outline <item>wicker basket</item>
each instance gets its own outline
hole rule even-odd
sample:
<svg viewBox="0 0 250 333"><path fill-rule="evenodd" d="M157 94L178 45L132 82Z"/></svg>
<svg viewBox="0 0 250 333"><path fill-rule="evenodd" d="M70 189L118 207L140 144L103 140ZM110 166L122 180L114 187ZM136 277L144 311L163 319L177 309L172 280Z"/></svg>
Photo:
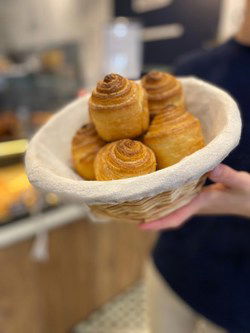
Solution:
<svg viewBox="0 0 250 333"><path fill-rule="evenodd" d="M241 122L240 115L237 105L229 95L220 89L200 80L193 78L181 79L184 89L188 110L200 119L207 144L205 147L186 157L176 164L164 169L143 176L111 181L84 181L74 172L70 158L71 142L73 136L80 126L89 122L88 113L88 96L80 98L75 101L56 114L48 123L43 126L30 142L26 156L26 166L28 177L34 185L46 191L54 192L82 204L87 208L86 212L96 220L103 221L107 220L137 222L147 221L161 217L188 203L201 189L205 181L207 172L219 164L238 144L241 132Z"/></svg>
<svg viewBox="0 0 250 333"><path fill-rule="evenodd" d="M163 192L157 195L139 200L117 204L96 205L90 206L91 213L98 219L108 218L109 220L121 222L134 222L138 223L145 222L145 223L155 219L160 218L183 206L192 200L193 197L200 192L206 180L206 174L198 179L184 185L174 190Z"/></svg>

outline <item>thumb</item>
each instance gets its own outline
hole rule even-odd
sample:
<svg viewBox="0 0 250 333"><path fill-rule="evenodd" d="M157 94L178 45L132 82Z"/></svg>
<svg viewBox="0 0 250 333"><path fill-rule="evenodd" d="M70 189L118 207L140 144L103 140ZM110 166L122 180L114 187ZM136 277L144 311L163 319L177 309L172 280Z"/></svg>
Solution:
<svg viewBox="0 0 250 333"><path fill-rule="evenodd" d="M249 188L250 184L250 176L246 173L237 171L226 165L222 164L220 164L213 170L209 173L209 178L214 182L215 182L221 183L228 187L243 190L248 186Z"/></svg>

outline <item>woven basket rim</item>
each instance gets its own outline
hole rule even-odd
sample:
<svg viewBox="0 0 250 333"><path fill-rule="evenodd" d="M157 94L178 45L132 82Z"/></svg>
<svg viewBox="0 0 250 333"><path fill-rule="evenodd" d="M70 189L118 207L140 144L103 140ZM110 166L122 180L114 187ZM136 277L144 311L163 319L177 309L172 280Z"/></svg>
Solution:
<svg viewBox="0 0 250 333"><path fill-rule="evenodd" d="M87 103L90 94L77 99L65 107L48 121L35 135L30 142L26 153L25 160L27 174L31 183L44 190L62 194L89 204L114 203L128 201L138 200L148 196L149 191L153 196L165 191L169 191L195 179L200 177L212 169L217 165L236 147L239 142L241 131L241 119L237 104L229 94L217 87L194 77L187 77L185 78L179 78L183 84L189 83L205 87L213 93L223 95L223 100L227 105L227 122L222 131L211 141L203 148L186 157L174 165L147 175L119 180L105 181L90 181L75 179L75 180L60 176L50 170L49 166L44 167L40 162L37 149L39 142L48 128L56 127L57 122L66 114L73 111L75 107L84 102ZM198 158L202 162L196 168L195 172L186 166L196 162ZM213 154L217 146L223 147L225 142L227 143L226 147L222 149L220 156ZM172 184L173 177L178 178L174 186ZM203 162L209 154L209 161ZM119 192L119 200L114 199ZM50 184L47 179L54 179ZM138 185L140 189L138 194ZM77 187L77 191L73 190ZM164 184L164 189L161 185Z"/></svg>

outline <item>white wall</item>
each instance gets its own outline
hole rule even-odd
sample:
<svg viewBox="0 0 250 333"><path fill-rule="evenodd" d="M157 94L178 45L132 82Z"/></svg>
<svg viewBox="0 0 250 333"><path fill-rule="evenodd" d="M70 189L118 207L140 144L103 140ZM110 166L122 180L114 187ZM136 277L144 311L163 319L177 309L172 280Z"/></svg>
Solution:
<svg viewBox="0 0 250 333"><path fill-rule="evenodd" d="M244 9L245 4L245 0L223 0L223 2L221 8L220 22L218 30L218 39L221 43L230 37L236 32L239 27L242 18L242 14Z"/></svg>
<svg viewBox="0 0 250 333"><path fill-rule="evenodd" d="M86 87L91 88L96 84L97 80L101 79L102 67L102 50L103 44L102 37L102 33L104 25L111 19L113 7L112 8L113 0L87 0L87 5L85 9L85 15L83 24L84 34L84 42L82 46L82 58L84 58L84 68Z"/></svg>

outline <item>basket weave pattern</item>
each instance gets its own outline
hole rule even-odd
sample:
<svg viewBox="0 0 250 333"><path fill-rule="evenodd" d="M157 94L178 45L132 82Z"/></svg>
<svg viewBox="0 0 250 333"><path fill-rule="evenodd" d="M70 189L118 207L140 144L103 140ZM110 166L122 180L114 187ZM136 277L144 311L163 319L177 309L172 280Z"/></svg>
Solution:
<svg viewBox="0 0 250 333"><path fill-rule="evenodd" d="M140 222L145 222L163 217L164 216L181 207L186 204L198 193L199 193L206 180L206 174L200 178L171 191L163 192L153 197L150 197L139 200L117 204L109 205L110 204L100 205L96 205L90 206L91 212L97 217L103 217L108 218L113 221Z"/></svg>

